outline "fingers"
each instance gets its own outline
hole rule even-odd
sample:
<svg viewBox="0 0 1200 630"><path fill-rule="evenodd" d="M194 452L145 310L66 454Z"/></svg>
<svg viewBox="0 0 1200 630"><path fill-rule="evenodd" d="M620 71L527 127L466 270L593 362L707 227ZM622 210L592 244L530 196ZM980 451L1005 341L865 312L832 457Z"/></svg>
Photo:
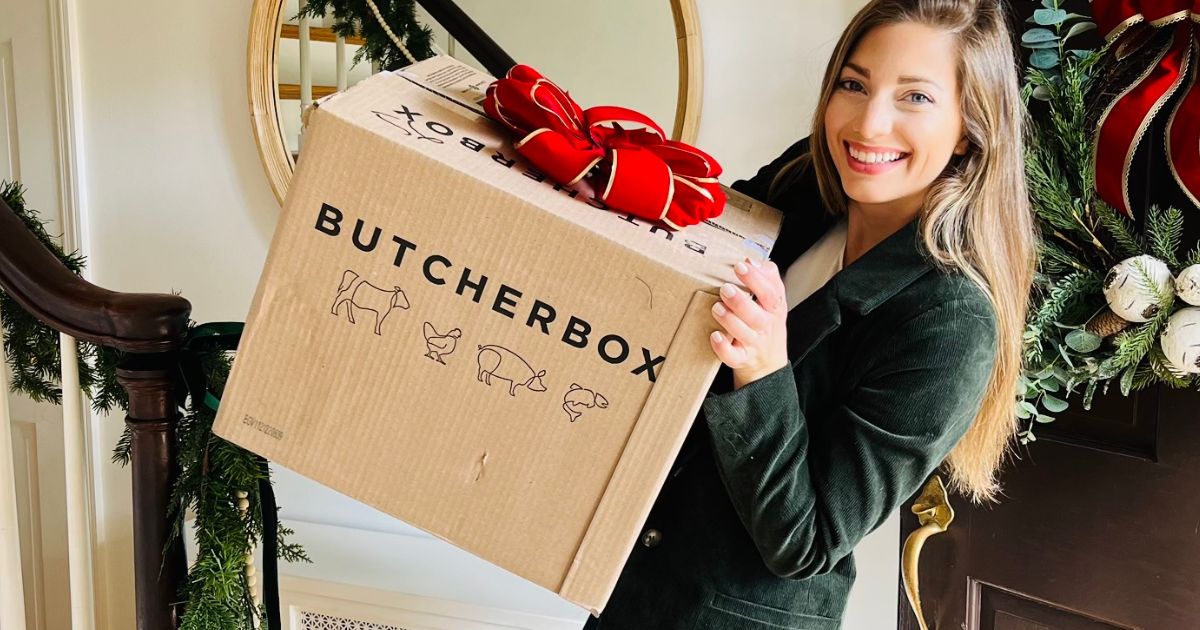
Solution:
<svg viewBox="0 0 1200 630"><path fill-rule="evenodd" d="M735 368L744 364L747 360L745 348L735 345L729 336L719 331L713 331L710 336L710 344L718 358L725 364Z"/></svg>
<svg viewBox="0 0 1200 630"><path fill-rule="evenodd" d="M786 310L785 288L777 267L774 262L769 260L755 265L749 263L748 260L735 265L735 272L755 297L758 303L763 309L776 313Z"/></svg>
<svg viewBox="0 0 1200 630"><path fill-rule="evenodd" d="M725 329L730 335L744 346L751 346L757 342L761 334L735 312L726 307L723 302L719 301L713 305L713 316ZM738 297L733 300L748 304L754 309L758 309L757 305L753 305L744 293L739 301Z"/></svg>
<svg viewBox="0 0 1200 630"><path fill-rule="evenodd" d="M763 345L778 327L773 322L779 315L787 311L784 285L776 265L771 260L754 265L748 259L736 265L734 271L750 291L742 289L731 283L727 283L721 287L719 301L714 304L712 312L714 318L725 330L711 333L710 342L714 352L722 362L735 369L752 364L765 354Z"/></svg>

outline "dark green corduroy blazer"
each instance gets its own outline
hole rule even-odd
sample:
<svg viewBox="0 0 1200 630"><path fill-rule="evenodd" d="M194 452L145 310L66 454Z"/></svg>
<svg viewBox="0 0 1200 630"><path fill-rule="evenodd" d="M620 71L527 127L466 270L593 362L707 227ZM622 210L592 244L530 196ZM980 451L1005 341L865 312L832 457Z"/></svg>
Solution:
<svg viewBox="0 0 1200 630"><path fill-rule="evenodd" d="M603 613L584 627L602 630L838 629L855 576L852 548L914 493L964 433L979 410L995 354L995 315L985 294L962 275L935 268L920 241L915 219L835 275L827 284L788 313L788 354L792 364L734 391L729 368L722 366ZM811 174L770 202L786 214L772 258L782 271L825 232L836 219L824 210ZM782 165L808 149L805 138L749 180L736 182L734 188L765 201L769 183Z"/></svg>

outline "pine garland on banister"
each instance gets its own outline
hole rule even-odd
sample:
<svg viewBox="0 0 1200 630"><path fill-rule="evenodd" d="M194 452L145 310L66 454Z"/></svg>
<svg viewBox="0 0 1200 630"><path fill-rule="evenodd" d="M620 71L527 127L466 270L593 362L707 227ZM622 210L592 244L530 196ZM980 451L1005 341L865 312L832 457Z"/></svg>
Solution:
<svg viewBox="0 0 1200 630"><path fill-rule="evenodd" d="M212 434L215 411L190 395L182 373L176 377L176 398L181 416L176 425L180 474L171 493L172 542L182 534L183 512L192 510L195 514L196 557L179 597L188 603L181 627L185 630L255 629L265 627L264 609L251 595L254 577L246 574L247 560L263 534L263 516L260 506L260 481L269 480L269 471L261 458ZM35 400L61 404L59 333L39 322L0 289L0 317L3 321L3 343L12 376L11 389ZM79 369L81 386L98 414L127 409L128 397L116 379L116 367L122 360L123 352L79 340ZM219 396L233 362L227 351L196 342L197 324L189 322L187 342L179 355L182 364L192 366L204 374L208 389ZM26 206L21 185L15 182L1 182L0 195L44 245L77 275L86 264L78 253L66 254L51 238L35 211ZM284 542L294 532L279 525L278 557L290 562L309 560L301 546ZM114 450L113 460L124 465L130 460L130 435L128 427Z"/></svg>
<svg viewBox="0 0 1200 630"><path fill-rule="evenodd" d="M1200 343L1200 321L1200 294L1200 242L1182 254L1183 213L1175 208L1150 207L1141 230L1097 195L1093 151L1098 107L1108 102L1114 89L1129 79L1108 50L1069 49L1069 40L1096 27L1086 16L1068 13L1059 7L1059 0L1046 0L1030 19L1033 25L1022 34L1022 46L1032 49L1023 92L1026 104L1038 109L1031 115L1025 165L1032 203L1042 240L1033 301L1024 335L1025 369L1018 386L1017 416L1025 422L1019 437L1023 443L1035 441L1034 426L1051 421L1069 407L1068 396L1081 394L1083 408L1089 409L1097 391L1106 392L1115 379L1122 395L1156 384L1177 388L1200 388L1200 363L1195 350Z"/></svg>
<svg viewBox="0 0 1200 630"><path fill-rule="evenodd" d="M331 28L335 34L343 37L360 36L366 43L353 55L352 64L357 64L363 59L379 63L382 69L388 71L399 69L412 63L395 45L366 0L301 0L302 7L297 17L305 16L316 19L332 16L335 22ZM389 25L417 61L433 57L432 43L433 33L429 27L418 23L416 13L416 4L414 0L372 0L379 11L384 24Z"/></svg>

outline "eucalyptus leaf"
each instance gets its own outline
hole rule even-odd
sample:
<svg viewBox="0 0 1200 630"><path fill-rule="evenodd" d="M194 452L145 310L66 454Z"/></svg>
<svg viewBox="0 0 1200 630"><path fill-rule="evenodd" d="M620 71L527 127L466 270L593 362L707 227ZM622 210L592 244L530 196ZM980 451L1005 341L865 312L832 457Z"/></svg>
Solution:
<svg viewBox="0 0 1200 630"><path fill-rule="evenodd" d="M1060 9L1055 9L1046 8L1035 10L1033 16L1035 23L1044 26L1051 26L1060 24L1068 18L1067 11Z"/></svg>
<svg viewBox="0 0 1200 630"><path fill-rule="evenodd" d="M1089 353L1094 351L1099 348L1103 340L1101 336L1084 329L1077 329L1066 335L1065 342L1070 348L1080 353Z"/></svg>
<svg viewBox="0 0 1200 630"><path fill-rule="evenodd" d="M1033 404L1023 400L1019 402L1017 409L1017 416L1021 419L1026 419L1034 416L1038 413L1036 408Z"/></svg>
<svg viewBox="0 0 1200 630"><path fill-rule="evenodd" d="M1084 410L1090 410L1091 408L1095 392L1098 382L1094 380L1088 382L1084 395L1082 405Z"/></svg>
<svg viewBox="0 0 1200 630"><path fill-rule="evenodd" d="M1096 378L1100 380L1111 378L1120 372L1120 368L1116 366L1111 357L1101 362L1096 371Z"/></svg>
<svg viewBox="0 0 1200 630"><path fill-rule="evenodd" d="M1036 99L1042 101L1049 101L1051 97L1051 93L1046 87L1042 86L1038 86L1033 90L1032 95Z"/></svg>
<svg viewBox="0 0 1200 630"><path fill-rule="evenodd" d="M1058 36L1051 30L1043 28L1034 28L1029 30L1022 34L1021 42L1032 43L1048 41L1058 41Z"/></svg>
<svg viewBox="0 0 1200 630"><path fill-rule="evenodd" d="M1042 414L1038 414L1035 419L1037 423L1048 423L1052 422L1056 419L1051 416Z"/></svg>
<svg viewBox="0 0 1200 630"><path fill-rule="evenodd" d="M1049 9L1057 9L1059 5L1059 0L1042 0L1042 6Z"/></svg>
<svg viewBox="0 0 1200 630"><path fill-rule="evenodd" d="M1064 42L1075 36L1097 28L1095 22L1085 21L1083 22L1078 22L1071 27L1063 38Z"/></svg>
<svg viewBox="0 0 1200 630"><path fill-rule="evenodd" d="M1060 43L1056 40L1047 40L1049 41L1033 42L1029 43L1025 42L1021 42L1021 46L1030 49L1048 49L1057 48Z"/></svg>
<svg viewBox="0 0 1200 630"><path fill-rule="evenodd" d="M1067 352L1066 346L1056 344L1060 355L1062 356L1067 365L1073 369L1075 366Z"/></svg>
<svg viewBox="0 0 1200 630"><path fill-rule="evenodd" d="M1060 384L1056 379L1050 378L1038 382L1041 389L1047 392L1058 392L1060 389Z"/></svg>
<svg viewBox="0 0 1200 630"><path fill-rule="evenodd" d="M1130 394L1134 377L1136 370L1136 365L1128 367L1121 377L1119 385L1122 396L1127 396Z"/></svg>
<svg viewBox="0 0 1200 630"><path fill-rule="evenodd" d="M1052 413L1060 413L1064 411L1069 407L1069 403L1063 400L1049 394L1045 394L1042 399L1041 402L1046 409Z"/></svg>
<svg viewBox="0 0 1200 630"><path fill-rule="evenodd" d="M1030 63L1033 67L1045 70L1051 69L1059 65L1060 59L1057 49L1040 49L1033 52L1030 57Z"/></svg>

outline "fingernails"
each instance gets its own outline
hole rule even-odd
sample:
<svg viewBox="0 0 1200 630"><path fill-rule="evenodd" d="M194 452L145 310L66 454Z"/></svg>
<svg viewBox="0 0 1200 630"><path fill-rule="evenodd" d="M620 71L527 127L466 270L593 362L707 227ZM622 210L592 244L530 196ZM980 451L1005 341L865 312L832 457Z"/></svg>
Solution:
<svg viewBox="0 0 1200 630"><path fill-rule="evenodd" d="M719 343L723 341L723 335L718 331L714 331L711 335L712 341Z"/></svg>
<svg viewBox="0 0 1200 630"><path fill-rule="evenodd" d="M736 272L740 275L745 275L749 269L747 265L742 262L740 262L735 265Z"/></svg>
<svg viewBox="0 0 1200 630"><path fill-rule="evenodd" d="M730 283L726 283L721 287L720 291L723 296L727 298L735 297L737 291L736 287Z"/></svg>
<svg viewBox="0 0 1200 630"><path fill-rule="evenodd" d="M718 302L713 305L712 311L718 316L722 316L726 314L727 310L722 303Z"/></svg>
<svg viewBox="0 0 1200 630"><path fill-rule="evenodd" d="M755 267L759 267L761 266L761 262L757 260L746 259L750 262L751 265Z"/></svg>

